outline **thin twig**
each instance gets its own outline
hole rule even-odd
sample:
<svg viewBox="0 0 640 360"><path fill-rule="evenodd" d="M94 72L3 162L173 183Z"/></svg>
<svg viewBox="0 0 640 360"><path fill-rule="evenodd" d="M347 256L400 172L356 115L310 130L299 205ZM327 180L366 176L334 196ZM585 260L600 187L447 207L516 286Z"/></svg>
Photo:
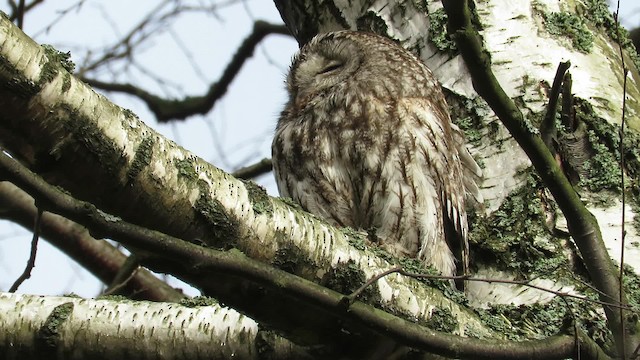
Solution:
<svg viewBox="0 0 640 360"><path fill-rule="evenodd" d="M252 32L241 44L216 83L211 84L206 94L199 96L191 96L182 100L167 100L131 84L110 83L87 78L82 75L81 79L93 87L108 91L112 91L126 93L137 97L144 101L149 108L154 114L159 122L167 122L171 120L182 120L192 115L205 114L211 110L220 98L226 93L228 88L247 60L252 56L257 45L268 35L272 34L289 35L288 31L285 26L261 21L256 21Z"/></svg>
<svg viewBox="0 0 640 360"><path fill-rule="evenodd" d="M31 242L31 247L30 256L27 262L27 264L23 272L13 284L9 290L10 293L14 293L24 281L30 278L32 269L35 267L35 263L37 251L37 247L39 238L42 219L43 210L40 208L38 208L34 225L32 241Z"/></svg>
<svg viewBox="0 0 640 360"><path fill-rule="evenodd" d="M569 293L550 289L530 283L533 279L521 280L513 280L490 278L472 278L468 275L460 276L449 276L426 274L411 273L404 270L400 267L394 267L374 276L359 288L349 295L345 297L349 303L353 303L364 290L378 280L393 273L398 273L408 277L420 279L449 280L458 280L493 283L500 283L525 286L538 290L556 295L561 297L575 299L580 301L584 301L604 306L608 306L627 310L636 311L630 305L621 303L611 303L600 300L590 299L584 296L576 295Z"/></svg>
<svg viewBox="0 0 640 360"><path fill-rule="evenodd" d="M620 1L618 0L614 16L616 33L616 39L619 49L623 75L623 87L621 123L619 136L620 142L619 146L620 160L621 186L621 200L622 204L621 225L621 242L620 247L621 251L620 258L619 280L620 284L619 298L620 302L624 297L624 286L623 288L624 272L625 240L626 236L625 223L625 210L626 204L624 180L625 176L624 145L624 133L626 109L627 78L628 70L625 64L624 53L620 37L619 14ZM620 316L622 320L620 325L622 334L623 348L625 348L624 344L625 334L626 334L624 309L620 308ZM623 352L622 359L626 359L627 354ZM638 351L639 344L634 353Z"/></svg>
<svg viewBox="0 0 640 360"><path fill-rule="evenodd" d="M555 155L556 151L553 141L556 137L557 130L556 125L556 113L558 101L561 91L561 86L566 72L571 65L569 61L559 63L549 96L549 101L547 107L545 116L540 126L540 130L541 136L550 151Z"/></svg>
<svg viewBox="0 0 640 360"><path fill-rule="evenodd" d="M272 160L265 158L254 164L235 170L232 174L232 176L242 179L250 179L266 173L272 170L273 166L272 164Z"/></svg>
<svg viewBox="0 0 640 360"><path fill-rule="evenodd" d="M18 4L17 13L17 24L18 28L23 29L24 20L25 6L25 0L20 0Z"/></svg>

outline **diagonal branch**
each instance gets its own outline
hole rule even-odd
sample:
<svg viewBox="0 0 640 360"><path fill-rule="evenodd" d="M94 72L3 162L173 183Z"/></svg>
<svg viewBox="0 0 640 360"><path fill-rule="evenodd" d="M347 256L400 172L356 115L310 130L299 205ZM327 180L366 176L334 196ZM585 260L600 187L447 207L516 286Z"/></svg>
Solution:
<svg viewBox="0 0 640 360"><path fill-rule="evenodd" d="M489 105L528 156L540 176L552 194L567 220L568 228L580 251L588 271L596 287L603 292L600 299L604 302L616 302L621 294L620 302L624 305L627 301L617 277L617 273L603 242L597 221L593 215L587 210L572 186L559 167L539 135L525 119L520 111L500 86L491 69L491 61L485 49L478 32L472 24L470 10L468 1L443 0L443 4L449 18L449 30L453 35L471 75L475 90ZM619 352L630 354L640 342L640 337L635 330L638 325L637 320L629 319L634 325L632 330L623 335L619 330L624 320L618 310L608 306L604 306L610 328L613 333ZM624 342L626 350L620 347Z"/></svg>
<svg viewBox="0 0 640 360"><path fill-rule="evenodd" d="M88 232L83 226L57 215L46 212L41 217L41 234L43 238L66 254L104 283L110 283L119 269L125 261L125 255L108 242L91 237ZM31 196L9 182L0 182L0 217L12 221L28 229L33 227L33 220L36 216L38 211ZM117 293L135 299L142 299L154 301L176 302L186 298L184 294L168 285L146 270L141 270Z"/></svg>
<svg viewBox="0 0 640 360"><path fill-rule="evenodd" d="M299 277L251 259L238 252L220 251L189 243L162 233L131 224L99 210L92 204L76 200L69 195L50 185L0 150L0 175L34 196L44 209L59 214L77 222L85 224L91 231L116 239L131 248L146 249L140 262L157 271L167 271L215 295L261 322L285 332L289 337L302 341L310 342L299 334L313 333L324 341L334 345L335 338L344 337L356 347L344 350L360 353L371 345L371 340L383 334L406 346L427 352L456 357L474 357L482 359L561 359L574 356L576 343L573 336L559 335L540 340L518 342L459 337L426 328L360 302L345 302L345 296ZM600 348L582 332L577 335L580 356L587 359L607 359ZM220 292L220 288L233 286L229 281L235 282L236 290L228 294ZM247 301L246 296L259 294L262 301L257 307L253 296ZM305 319L301 322L290 321L296 318ZM290 322L281 322L283 317ZM275 306L276 312L271 311Z"/></svg>

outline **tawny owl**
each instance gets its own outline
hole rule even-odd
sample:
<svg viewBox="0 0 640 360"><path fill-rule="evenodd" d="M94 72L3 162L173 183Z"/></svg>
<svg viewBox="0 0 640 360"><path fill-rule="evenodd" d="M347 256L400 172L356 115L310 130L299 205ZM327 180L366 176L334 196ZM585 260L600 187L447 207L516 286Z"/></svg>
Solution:
<svg viewBox="0 0 640 360"><path fill-rule="evenodd" d="M464 203L467 190L478 194L475 180L468 174L479 175L480 169L465 147L460 130L451 123L448 109L439 85L429 69L416 57L391 41L375 34L350 31L339 31L316 36L295 56L287 78L289 99L278 122L272 147L275 176L281 196L290 197L308 211L336 225L374 231L386 250L397 256L417 257L449 277L466 269L468 248L466 239L467 223Z"/></svg>

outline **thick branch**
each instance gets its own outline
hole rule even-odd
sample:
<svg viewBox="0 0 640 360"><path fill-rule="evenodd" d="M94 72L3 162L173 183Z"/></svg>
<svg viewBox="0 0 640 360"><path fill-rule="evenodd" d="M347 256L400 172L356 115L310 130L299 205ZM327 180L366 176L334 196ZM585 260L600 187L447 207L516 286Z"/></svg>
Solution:
<svg viewBox="0 0 640 360"><path fill-rule="evenodd" d="M110 283L122 265L125 261L125 255L108 242L91 237L88 232L83 226L57 215L45 212L42 217L41 228L42 235L46 240L72 258L104 283ZM32 197L14 185L8 182L0 182L0 216L31 230L37 210ZM157 301L176 302L184 298L184 294L176 290L144 269L140 271L121 288L118 294L125 294L134 299L141 299Z"/></svg>
<svg viewBox="0 0 640 360"><path fill-rule="evenodd" d="M145 249L146 256L141 261L154 270L166 271L220 297L225 302L237 307L262 322L279 329L298 341L306 341L300 334L311 332L330 343L336 340L337 334L346 334L354 348L346 350L360 353L370 346L376 333L388 336L404 345L428 352L447 356L495 359L561 359L573 356L575 351L574 336L558 335L547 339L521 342L502 341L460 337L428 329L360 302L346 305L345 296L304 279L250 259L238 252L225 252L201 247L161 233L130 224L102 212L89 203L78 201L50 185L5 154L0 152L0 174L34 196L44 208L86 225L90 230L118 240L129 247ZM588 359L603 358L601 351L586 335L578 334L581 356ZM236 291L220 294L221 287L234 287ZM299 322L291 321L296 318L305 320ZM290 321L283 324L283 317Z"/></svg>

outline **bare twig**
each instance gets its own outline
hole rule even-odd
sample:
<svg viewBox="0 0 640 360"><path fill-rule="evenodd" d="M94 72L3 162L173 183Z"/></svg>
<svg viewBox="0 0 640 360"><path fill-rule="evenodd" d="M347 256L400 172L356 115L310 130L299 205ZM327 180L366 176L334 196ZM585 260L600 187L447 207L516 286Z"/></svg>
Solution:
<svg viewBox="0 0 640 360"><path fill-rule="evenodd" d="M620 249L621 251L620 258L619 280L620 284L619 298L621 302L624 297L624 270L625 242L626 234L625 225L626 191L624 182L625 178L624 134L626 109L627 80L628 70L625 64L624 53L622 45L622 40L620 39L619 14L620 1L618 0L614 15L616 35L616 40L618 44L622 68L623 84L621 123L619 137L620 168L621 180L621 200L622 204L621 223L621 240ZM625 323L625 318L624 309L620 309L620 316L623 320L620 325L622 334L626 334ZM640 347L639 343L635 348L633 354L637 353ZM621 358L626 359L627 354L623 353ZM625 340L623 336L623 348L625 348L624 343Z"/></svg>
<svg viewBox="0 0 640 360"><path fill-rule="evenodd" d="M8 18L12 21L19 21L18 24L22 24L20 23L24 20L17 20L21 17L24 17L24 13L25 14L39 4L44 2L44 0L35 0L28 4L23 4L25 0L20 0L20 4L16 4L13 0L8 1L11 8L11 13ZM22 4L22 10L18 9ZM21 28L23 26L17 25Z"/></svg>
<svg viewBox="0 0 640 360"><path fill-rule="evenodd" d="M9 290L12 293L16 291L23 282L31 277L31 272L35 265L36 256L37 252L37 248L40 234L40 230L43 212L42 208L38 208L38 211L35 219L31 244L31 248L30 255L25 268L22 274L18 277Z"/></svg>
<svg viewBox="0 0 640 360"><path fill-rule="evenodd" d="M273 165L272 164L272 160L265 158L254 164L238 169L232 173L233 176L238 178L245 179L250 179L266 173L272 170Z"/></svg>
<svg viewBox="0 0 640 360"><path fill-rule="evenodd" d="M121 92L133 95L143 100L154 114L159 122L166 122L170 120L181 120L193 115L204 114L210 111L218 100L225 94L229 86L239 72L245 62L252 56L256 46L269 34L278 34L285 35L289 34L285 26L273 24L258 20L254 25L253 31L242 43L227 66L219 80L211 85L205 95L199 96L191 96L185 99L177 100L167 100L130 84L109 83L84 77L81 79L90 85L103 90Z"/></svg>
<svg viewBox="0 0 640 360"><path fill-rule="evenodd" d="M561 86L564 76L570 65L570 61L568 61L559 63L549 96L549 101L547 107L545 116L540 126L540 130L541 136L548 148L555 156L556 148L554 141L557 137L556 120L557 105L561 90Z"/></svg>
<svg viewBox="0 0 640 360"><path fill-rule="evenodd" d="M17 9L17 17L16 19L18 28L23 29L24 20L25 6L25 0L19 0L18 6Z"/></svg>
<svg viewBox="0 0 640 360"><path fill-rule="evenodd" d="M597 304L603 306L608 306L638 312L629 305L618 302L605 302L600 300L590 299L585 296L582 296L560 291L550 289L537 285L531 283L532 279L522 280L512 280L492 278L475 278L468 275L460 276L448 276L429 274L423 274L407 272L400 267L394 267L383 272L369 279L359 288L349 295L345 297L345 301L350 304L354 302L361 293L368 287L380 279L391 274L396 273L412 278L423 279L450 280L459 280L480 282L493 283L500 283L525 286L534 289L545 292L550 293L563 298L569 298L581 301Z"/></svg>

